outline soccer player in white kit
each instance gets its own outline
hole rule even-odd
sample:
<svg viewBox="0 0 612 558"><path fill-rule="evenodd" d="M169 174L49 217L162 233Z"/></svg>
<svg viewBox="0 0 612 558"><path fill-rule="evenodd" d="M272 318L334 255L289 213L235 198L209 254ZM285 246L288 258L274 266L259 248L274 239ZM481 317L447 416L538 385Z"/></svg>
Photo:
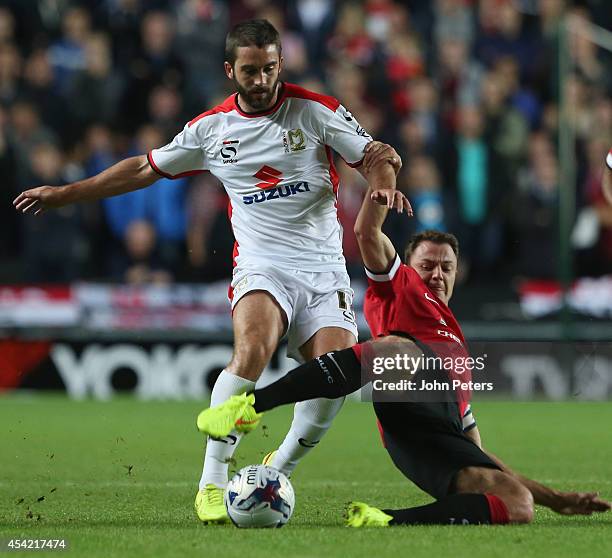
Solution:
<svg viewBox="0 0 612 558"><path fill-rule="evenodd" d="M394 180L389 180L389 164L396 173L402 164L393 148L374 141L338 100L278 80L282 62L279 32L265 19L239 23L227 36L225 71L238 91L219 105L191 120L169 144L142 156L127 158L94 177L61 187L43 186L22 192L14 202L18 211L38 213L48 208L120 194L150 185L160 177L176 178L209 171L221 180L230 198L229 214L236 241L234 251L234 270L230 288L234 336L234 355L220 375L211 393L211 407L219 404L235 394L251 390L285 333L288 337L288 355L306 361L325 353L350 347L357 342L357 329L352 308L352 292L342 252L342 233L336 210L339 181L334 166L332 148L350 165L361 168L378 202L393 206L396 199ZM290 475L299 460L320 441L344 401L321 399L297 403L291 428L269 464ZM199 519L207 523L222 523L228 521L222 498L228 475L228 465L241 436L235 431L225 438L207 440L203 471L195 504Z"/></svg>

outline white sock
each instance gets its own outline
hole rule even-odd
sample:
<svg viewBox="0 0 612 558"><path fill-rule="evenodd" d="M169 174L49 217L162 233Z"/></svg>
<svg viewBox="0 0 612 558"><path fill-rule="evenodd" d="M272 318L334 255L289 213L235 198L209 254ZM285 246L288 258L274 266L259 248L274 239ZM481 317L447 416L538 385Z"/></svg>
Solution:
<svg viewBox="0 0 612 558"><path fill-rule="evenodd" d="M344 402L344 397L336 399L321 398L297 403L294 408L294 418L289 431L276 453L271 465L287 475L291 475L296 465L311 449L315 447L330 427L333 420Z"/></svg>
<svg viewBox="0 0 612 558"><path fill-rule="evenodd" d="M229 462L239 442L242 435L237 432L233 431L227 437L217 440L208 437L205 454L202 474L199 484L199 489L203 489L206 485L211 483L221 488L225 488L228 481L228 472ZM211 394L211 407L219 405L234 395L254 389L255 382L235 375L223 370L216 381Z"/></svg>

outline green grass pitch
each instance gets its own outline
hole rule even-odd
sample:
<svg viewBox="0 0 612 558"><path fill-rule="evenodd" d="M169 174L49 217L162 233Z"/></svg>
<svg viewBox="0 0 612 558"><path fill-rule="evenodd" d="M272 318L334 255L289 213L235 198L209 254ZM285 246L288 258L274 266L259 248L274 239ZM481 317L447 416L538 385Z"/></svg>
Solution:
<svg viewBox="0 0 612 558"><path fill-rule="evenodd" d="M304 461L293 477L297 503L293 519L281 530L239 530L231 526L204 527L197 522L192 506L201 467L203 439L195 429L195 416L202 406L194 402L141 402L126 398L105 402L73 402L59 396L10 396L0 397L0 538L65 538L71 545L66 553L73 556L192 556L225 557L414 556L524 557L533 556L612 556L612 514L589 517L562 517L539 507L533 525L506 527L418 527L354 530L342 527L343 504L355 498L377 505L404 507L426 503L429 499L400 475L380 445L370 404L348 402L325 439ZM485 445L522 473L566 490L599 490L604 497L612 498L612 406L608 403L532 403L485 402L473 406ZM260 461L263 454L277 446L288 426L292 410L287 407L266 414L265 426L244 439L236 453L238 467Z"/></svg>

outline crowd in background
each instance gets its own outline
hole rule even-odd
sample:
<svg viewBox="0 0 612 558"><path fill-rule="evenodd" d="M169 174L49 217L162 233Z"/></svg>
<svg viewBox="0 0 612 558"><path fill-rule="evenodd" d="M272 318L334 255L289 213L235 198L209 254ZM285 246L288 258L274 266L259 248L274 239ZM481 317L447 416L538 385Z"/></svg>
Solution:
<svg viewBox="0 0 612 558"><path fill-rule="evenodd" d="M430 228L452 231L461 239L461 276L475 282L509 280L515 277L553 278L557 275L559 172L557 149L559 120L568 118L577 135L577 203L583 227L574 236L576 269L580 274L612 273L612 212L600 194L601 172L612 134L612 68L610 54L583 38L573 37L570 46L573 74L563 83L572 107L570 115L559 114L558 35L564 12L612 29L609 0L373 0L336 2L329 0L81 0L5 0L0 6L0 282L67 282L82 278L136 283L216 280L231 276L232 233L227 217L227 195L211 174L171 181L163 178L150 187L121 197L50 211L39 217L17 215L10 202L22 190L40 184L59 185L95 174L121 159L166 144L191 118L220 102L233 91L223 71L225 34L239 20L255 17L268 18L282 33L285 80L338 97L372 136L395 146L405 162L397 184L413 203L415 219L391 214L386 231L400 248L410 232ZM351 230L366 186L360 175L340 162L339 216L345 232L345 253L351 273L361 275L359 253Z"/></svg>

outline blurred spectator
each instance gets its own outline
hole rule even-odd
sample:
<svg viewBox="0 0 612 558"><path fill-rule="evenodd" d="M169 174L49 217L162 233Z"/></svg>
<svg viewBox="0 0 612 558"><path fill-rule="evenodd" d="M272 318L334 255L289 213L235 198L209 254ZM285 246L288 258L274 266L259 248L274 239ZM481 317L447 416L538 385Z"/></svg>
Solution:
<svg viewBox="0 0 612 558"><path fill-rule="evenodd" d="M85 158L85 173L89 176L93 176L108 168L118 161L113 144L113 138L109 129L102 125L94 125L87 129L85 136L85 147L87 151Z"/></svg>
<svg viewBox="0 0 612 558"><path fill-rule="evenodd" d="M602 76L603 68L597 57L598 47L593 41L589 39L587 34L583 32L569 33L569 46L576 73L589 82L592 83L602 80ZM570 14L575 18L574 23L579 26L582 24L586 26L590 23L590 17L587 9L582 7L575 7L570 10Z"/></svg>
<svg viewBox="0 0 612 558"><path fill-rule="evenodd" d="M309 72L321 80L325 78L325 62L328 56L328 48L334 49L333 43L330 42L336 21L336 2L329 0L289 0L287 4L288 28L294 30L303 36L308 59Z"/></svg>
<svg viewBox="0 0 612 558"><path fill-rule="evenodd" d="M545 132L553 141L556 145L558 139L559 115L558 105L552 101L543 107L541 121L541 131Z"/></svg>
<svg viewBox="0 0 612 558"><path fill-rule="evenodd" d="M408 196L414 211L415 233L430 229L442 231L447 230L445 219L445 211L442 187L440 175L433 159L427 157L419 156L411 160L408 169Z"/></svg>
<svg viewBox="0 0 612 558"><path fill-rule="evenodd" d="M514 237L516 241L517 257L515 273L522 277L541 279L554 279L558 274L558 168L553 145L545 134L537 132L530 135L528 164L521 174L520 189L515 201L515 206L521 210L513 212Z"/></svg>
<svg viewBox="0 0 612 558"><path fill-rule="evenodd" d="M424 70L424 62L422 52L420 46L416 37L409 33L405 32L391 37L387 45L387 62L386 73L388 78L391 83L397 86L404 85L410 79L421 76Z"/></svg>
<svg viewBox="0 0 612 558"><path fill-rule="evenodd" d="M392 88L393 109L397 114L404 115L411 110L411 100L409 87L410 80L422 76L424 69L424 64L422 52L415 37L407 33L402 33L390 40L387 50L387 59L385 71L386 77Z"/></svg>
<svg viewBox="0 0 612 558"><path fill-rule="evenodd" d="M584 141L590 137L595 124L591 104L591 92L586 83L577 75L575 74L568 77L563 86L565 90L566 102L565 106L566 112L561 115L572 127L579 140Z"/></svg>
<svg viewBox="0 0 612 558"><path fill-rule="evenodd" d="M22 59L18 50L13 44L9 43L0 44L0 104L6 106L16 101L18 97L20 81L22 70Z"/></svg>
<svg viewBox="0 0 612 558"><path fill-rule="evenodd" d="M204 173L194 178L188 197L188 256L192 269L192 279L199 281L213 281L230 278L232 274L234 253L234 239L228 214L229 208L229 199L218 180L209 173Z"/></svg>
<svg viewBox="0 0 612 558"><path fill-rule="evenodd" d="M24 72L23 97L31 102L38 110L44 125L49 127L62 141L66 146L68 138L64 137L64 133L68 132L71 115L66 100L59 94L55 85L55 79L47 51L43 49L36 49L29 57L26 62Z"/></svg>
<svg viewBox="0 0 612 558"><path fill-rule="evenodd" d="M500 57L496 62L493 71L502 84L502 89L507 92L509 103L512 107L518 111L529 124L533 130L539 125L541 113L541 107L539 102L531 91L521 86L519 75L519 68L516 59L509 57Z"/></svg>
<svg viewBox="0 0 612 558"><path fill-rule="evenodd" d="M469 225L479 225L487 218L487 205L490 187L488 177L489 172L490 158L484 134L483 115L477 107L465 106L460 109L459 116L457 142L457 182L460 213L462 220Z"/></svg>
<svg viewBox="0 0 612 558"><path fill-rule="evenodd" d="M493 173L491 152L486 138L483 114L477 107L465 106L459 110L456 156L457 194L459 208L460 226L464 258L469 268L473 269L476 273L491 272L501 255L503 226L500 216L501 210L499 206L499 191L500 185L496 183Z"/></svg>
<svg viewBox="0 0 612 558"><path fill-rule="evenodd" d="M541 47L532 54L535 64L532 82L540 100L546 102L551 99L556 99L558 95L557 88L559 72L558 47L562 22L567 0L539 0L539 30L541 38Z"/></svg>
<svg viewBox="0 0 612 558"><path fill-rule="evenodd" d="M31 103L24 101L19 101L12 105L10 112L9 126L8 131L10 140L15 147L18 164L18 173L17 177L19 182L18 188L22 189L35 182L32 175L31 162L32 160L30 156L36 146L42 143L55 143L55 137L53 133L41 123L39 113Z"/></svg>
<svg viewBox="0 0 612 558"><path fill-rule="evenodd" d="M316 93L323 94L329 94L328 88L326 86L322 81L316 78L312 77L307 77L309 78L301 79L297 82L300 86L310 90Z"/></svg>
<svg viewBox="0 0 612 558"><path fill-rule="evenodd" d="M36 216L29 216L21 219L23 230L23 255L24 277L27 282L44 283L71 282L79 278L84 264L88 256L87 238L82 234L80 208L76 205L71 205ZM54 144L41 142L34 145L29 151L30 158L31 180L33 184L60 185L68 182L61 153Z"/></svg>
<svg viewBox="0 0 612 558"><path fill-rule="evenodd" d="M185 65L187 81L188 98L194 100L190 108L197 112L202 112L201 108L223 87L224 76L219 61L224 57L225 37L228 27L229 13L225 2L218 0L185 0L174 7L177 19L177 45Z"/></svg>
<svg viewBox="0 0 612 558"><path fill-rule="evenodd" d="M358 121L362 113L366 111L367 101L366 79L362 71L356 66L349 64L339 64L334 70L330 78L330 86L332 94L337 97L342 99L343 105L355 115Z"/></svg>
<svg viewBox="0 0 612 558"><path fill-rule="evenodd" d="M146 221L154 228L156 241L156 253L159 263L164 269L172 270L173 275L183 272L187 223L185 202L187 183L187 178L174 179L161 178L156 183L146 188L103 200L103 204L108 225L115 238L125 244L128 230L131 224L136 221ZM161 130L151 125L139 129L136 143L130 155L147 153L152 149L164 144ZM116 270L117 266L114 262L111 267Z"/></svg>
<svg viewBox="0 0 612 558"><path fill-rule="evenodd" d="M433 155L433 148L427 144L427 134L425 129L421 120L413 116L405 119L399 124L399 149L404 160L404 166L409 164L413 157L426 154Z"/></svg>
<svg viewBox="0 0 612 558"><path fill-rule="evenodd" d="M565 0L539 0L539 6L540 27L541 35L545 38L555 37L558 33L559 27L567 1Z"/></svg>
<svg viewBox="0 0 612 558"><path fill-rule="evenodd" d="M384 123L384 112L376 105L366 105L355 114L361 126L373 137L381 139L386 139L384 136L385 131L383 127Z"/></svg>
<svg viewBox="0 0 612 558"><path fill-rule="evenodd" d="M461 43L470 45L474 37L474 20L467 3L463 0L436 0L436 21L434 27L434 34L435 42L439 44L442 41L452 39Z"/></svg>
<svg viewBox="0 0 612 558"><path fill-rule="evenodd" d="M66 13L74 6L75 2L71 0L13 0L9 0L9 4L17 21L17 42L22 52L27 54L29 50L48 46L50 42L61 35Z"/></svg>
<svg viewBox="0 0 612 558"><path fill-rule="evenodd" d="M62 18L62 37L51 45L49 49L49 56L58 88L63 94L67 94L73 77L77 71L84 70L87 66L85 44L91 32L91 16L85 8L79 7L71 7Z"/></svg>
<svg viewBox="0 0 612 558"><path fill-rule="evenodd" d="M253 19L259 17L260 10L264 8L270 4L270 0L235 0L228 3L230 10L230 21L229 25L232 27L242 20Z"/></svg>
<svg viewBox="0 0 612 558"><path fill-rule="evenodd" d="M107 36L99 33L89 35L84 44L86 65L84 69L76 72L68 88L72 114L79 129L86 127L94 123L103 123L110 124L115 116L122 89L122 84L117 74L113 71L110 44Z"/></svg>
<svg viewBox="0 0 612 558"><path fill-rule="evenodd" d="M101 18L106 24L106 28L112 32L112 44L113 56L118 70L124 72L129 66L138 53L140 33L140 22L143 16L144 8L144 0L106 0L97 8Z"/></svg>
<svg viewBox="0 0 612 558"><path fill-rule="evenodd" d="M17 157L7 134L7 117L5 112L0 106L0 175L3 179L0 183L0 253L7 264L7 259L14 259L20 251L20 235L16 233L20 230L19 215L13 208L12 201L20 191L17 187L18 181Z"/></svg>
<svg viewBox="0 0 612 558"><path fill-rule="evenodd" d="M434 147L439 137L439 124L437 111L438 101L438 96L435 88L431 80L424 78L412 80L409 87L409 91L411 110L411 118L417 121L419 125L424 132L424 140L430 151L434 151Z"/></svg>
<svg viewBox="0 0 612 558"><path fill-rule="evenodd" d="M370 36L379 42L384 42L393 36L391 33L392 23L395 15L396 7L393 0L366 0L365 4L366 20L366 28Z"/></svg>
<svg viewBox="0 0 612 558"><path fill-rule="evenodd" d="M171 86L159 85L152 90L148 99L148 122L156 127L161 131L163 142L170 141L182 128L187 117L183 112L183 98L177 89Z"/></svg>
<svg viewBox="0 0 612 558"><path fill-rule="evenodd" d="M141 42L139 54L130 63L128 80L125 97L121 103L124 129L131 132L138 127L146 122L147 114L147 99L150 91L157 85L164 85L177 88L183 93L184 81L184 65L175 46L175 25L169 14L160 11L147 13L142 20L141 29Z"/></svg>
<svg viewBox="0 0 612 558"><path fill-rule="evenodd" d="M133 220L128 226L125 232L123 251L115 256L113 274L114 278L122 282L135 285L151 284L164 285L172 283L172 273L161 264L156 250L157 242L156 229L146 220Z"/></svg>
<svg viewBox="0 0 612 558"><path fill-rule="evenodd" d="M483 69L480 63L469 58L469 46L466 40L455 38L441 38L437 44L437 61L435 73L435 77L440 95L440 118L445 129L452 134L456 127L456 112L459 105L473 105L479 103Z"/></svg>
<svg viewBox="0 0 612 558"><path fill-rule="evenodd" d="M484 128L485 140L490 149L490 156L489 167L491 171L491 182L498 194L493 197L490 206L493 210L499 210L502 202L506 198L511 197L516 184L517 173L524 157L528 134L528 125L522 114L511 106L507 82L491 71L484 77L482 85L482 102L484 118Z"/></svg>
<svg viewBox="0 0 612 558"><path fill-rule="evenodd" d="M258 17L266 19L278 30L282 38L282 52L284 60L283 71L285 81L293 82L298 81L311 73L308 63L308 56L306 46L303 37L298 33L287 28L284 15L280 7L269 5L259 11ZM313 76L318 73L312 72Z"/></svg>
<svg viewBox="0 0 612 558"><path fill-rule="evenodd" d="M521 78L531 75L534 59L532 52L538 48L529 32L523 28L523 17L512 0L480 0L479 16L480 20L480 32L475 45L476 57L490 69L500 56L512 56L520 65Z"/></svg>
<svg viewBox="0 0 612 558"><path fill-rule="evenodd" d="M12 13L5 7L0 7L0 45L2 45L14 42L15 38L15 19Z"/></svg>
<svg viewBox="0 0 612 558"><path fill-rule="evenodd" d="M371 63L374 58L375 42L368 34L365 27L365 14L361 5L354 3L344 3L340 8L336 25L328 43L328 51L332 59L344 63L348 63L363 67ZM300 2L299 4L314 3L310 2Z"/></svg>

